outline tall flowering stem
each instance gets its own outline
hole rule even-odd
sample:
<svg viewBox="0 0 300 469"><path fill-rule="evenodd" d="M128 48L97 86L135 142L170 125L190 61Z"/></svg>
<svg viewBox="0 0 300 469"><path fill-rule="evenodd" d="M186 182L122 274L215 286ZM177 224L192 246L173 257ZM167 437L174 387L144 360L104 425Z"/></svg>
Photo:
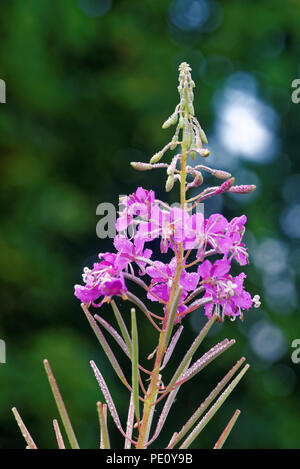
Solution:
<svg viewBox="0 0 300 469"><path fill-rule="evenodd" d="M100 253L92 268L84 267L83 285L75 285L75 295L80 301L85 315L113 369L129 395L126 430L124 429L108 385L94 361L90 363L106 404L97 403L101 434L100 448L107 448L111 445L105 410L109 411L116 426L125 439L124 448L147 449L160 435L181 386L233 346L236 340L223 339L196 360L195 355L213 325L226 319L243 319L244 312L260 305L259 295L252 296L244 289L245 273L234 276L230 273L232 262L245 267L248 263L248 252L243 240L247 218L244 214L229 221L221 214L217 213L207 218L198 210L199 204L208 198L230 192L244 194L256 189L253 185L234 185L234 178L226 171L209 167L198 160L209 156L206 136L194 113L194 83L189 65L183 62L179 68L179 102L171 116L163 123L163 129L176 124L175 132L170 142L147 162L131 162L132 167L140 171L157 169L166 171L165 189L168 193L179 184L179 204L173 207L156 198L154 191L139 187L134 193L121 198L114 242L115 252ZM182 427L171 433L168 448L181 444L180 449L188 448L223 404L249 368L248 364L234 377L245 359L241 358L224 377ZM171 380L164 385L163 371L168 364L184 330L184 319L193 311L206 315L207 322L183 355ZM140 363L141 332L137 319L143 313L157 338L157 346L149 353L148 360L154 359L154 366L149 370L147 365ZM47 361L45 366L62 421L71 446L75 449L79 447L69 418ZM102 328L111 336L131 363L131 377L127 377L103 333ZM92 311L101 307L105 303L110 303L117 323L118 331L106 319ZM154 259L149 243L159 238L161 255L171 254L171 261ZM216 444L217 449L223 445L238 416L236 412ZM204 182L203 172L213 176L221 183L198 190ZM143 294L136 296L131 290L133 284L139 287ZM145 295L156 306L150 310L144 299ZM173 152L169 162L161 162L168 152ZM22 433L33 448L33 443L26 430ZM163 401L162 411L158 414L157 405ZM122 309L118 307L116 299L123 301ZM55 428L61 442L58 423ZM130 318L131 327L127 326Z"/></svg>

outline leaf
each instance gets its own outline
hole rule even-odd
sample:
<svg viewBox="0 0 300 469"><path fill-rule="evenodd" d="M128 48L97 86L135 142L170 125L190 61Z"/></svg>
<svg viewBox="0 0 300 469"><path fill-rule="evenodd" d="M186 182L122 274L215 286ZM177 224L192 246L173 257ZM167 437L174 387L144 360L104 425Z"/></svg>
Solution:
<svg viewBox="0 0 300 469"><path fill-rule="evenodd" d="M148 443L147 446L157 439L163 427L168 415L171 408L175 400L177 394L179 390L180 386L178 386L170 392L159 417L159 419L153 435L151 439ZM188 367L190 362L188 362L186 366L187 369ZM154 405L152 408L154 409Z"/></svg>
<svg viewBox="0 0 300 469"><path fill-rule="evenodd" d="M62 437L58 422L55 418L53 421L53 423L54 429L58 445L59 449L65 449L65 445Z"/></svg>
<svg viewBox="0 0 300 469"><path fill-rule="evenodd" d="M27 444L26 450L27 449L37 449L37 447L32 438L28 430L15 407L14 408L13 406L12 411L17 422L21 432Z"/></svg>
<svg viewBox="0 0 300 469"><path fill-rule="evenodd" d="M102 404L101 402L97 402L97 408L99 420L100 428L100 449L110 449L110 443L107 425L107 408L106 404Z"/></svg>
<svg viewBox="0 0 300 469"><path fill-rule="evenodd" d="M220 437L216 443L214 447L214 449L221 449L223 446L238 418L241 412L237 409L227 425L222 433Z"/></svg>
<svg viewBox="0 0 300 469"><path fill-rule="evenodd" d="M114 328L106 321L101 317L95 313L94 317L110 334L118 344L127 356L130 358L130 353L127 346L122 338Z"/></svg>
<svg viewBox="0 0 300 469"><path fill-rule="evenodd" d="M88 310L85 304L81 304L82 308L91 326L94 331L97 338L101 345L111 364L116 373L124 385L130 390L130 387L120 366L118 362L109 345L97 324L93 317Z"/></svg>
<svg viewBox="0 0 300 469"><path fill-rule="evenodd" d="M126 433L127 439L125 439L125 444L124 449L131 449L131 442L133 429L134 419L134 410L133 393L131 393L130 398L129 406L128 411L127 425L126 429Z"/></svg>
<svg viewBox="0 0 300 469"><path fill-rule="evenodd" d="M131 343L131 339L125 323L114 300L112 300L111 303L113 311L114 311L115 317L117 321L124 340L131 355L131 348L132 344Z"/></svg>
<svg viewBox="0 0 300 469"><path fill-rule="evenodd" d="M180 377L183 372L186 368L187 363L189 363L200 345L214 323L216 319L215 314L211 319L207 321L207 322L201 331L195 339L188 351L186 353L183 359L179 365L168 386L166 390L163 395L159 398L158 402L171 390Z"/></svg>
<svg viewBox="0 0 300 469"><path fill-rule="evenodd" d="M101 390L104 397L108 406L108 408L115 423L118 429L125 438L127 438L127 436L123 430L121 424L115 405L108 388L104 379L102 375L96 365L94 361L90 361L90 363Z"/></svg>
<svg viewBox="0 0 300 469"><path fill-rule="evenodd" d="M64 403L52 371L49 363L46 358L43 362L53 395L64 427L70 444L72 449L80 449L68 414Z"/></svg>
<svg viewBox="0 0 300 469"><path fill-rule="evenodd" d="M249 368L249 365L245 365L245 366L237 376L227 387L215 403L196 426L183 443L179 449L187 449L211 419L219 409L228 397Z"/></svg>
<svg viewBox="0 0 300 469"><path fill-rule="evenodd" d="M213 401L220 393L231 379L239 368L245 362L245 358L243 356L231 369L223 378L211 392L208 397L204 400L198 408L178 433L173 442L171 448L180 441L199 419L204 412L205 412Z"/></svg>
<svg viewBox="0 0 300 469"><path fill-rule="evenodd" d="M168 362L173 352L178 341L180 336L183 329L183 328L182 324L177 330L173 336L173 337L166 351L160 371L161 371L164 369Z"/></svg>
<svg viewBox="0 0 300 469"><path fill-rule="evenodd" d="M226 339L213 347L195 362L187 371L183 372L178 381L174 386L180 385L187 381L196 375L200 371L204 368L216 358L224 352L235 343L235 340L233 339L229 341Z"/></svg>

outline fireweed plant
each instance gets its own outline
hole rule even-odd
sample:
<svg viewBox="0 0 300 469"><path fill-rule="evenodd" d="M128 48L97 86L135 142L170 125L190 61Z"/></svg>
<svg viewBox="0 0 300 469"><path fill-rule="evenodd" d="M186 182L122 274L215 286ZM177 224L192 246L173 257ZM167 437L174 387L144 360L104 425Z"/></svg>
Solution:
<svg viewBox="0 0 300 469"><path fill-rule="evenodd" d="M230 272L232 262L244 267L248 262L248 252L243 241L246 219L245 214L229 221L223 215L216 213L205 219L203 213L196 208L208 198L227 192L244 194L255 190L255 185L234 185L234 178L227 172L196 163L196 159L208 157L210 151L202 146L207 143L206 136L194 114L193 99L194 82L191 77L191 69L187 63L182 63L179 68L179 92L180 100L173 113L163 125L164 129L177 124L175 133L170 143L152 157L149 163L131 162L134 169L145 171L160 168L167 170L166 191L170 191L177 182L180 188L180 204L172 207L156 198L153 190L147 190L139 187L132 195L122 197L114 242L115 252L99 253L99 261L91 268L85 267L83 274L83 285L75 285L75 295L80 300L83 311L119 379L128 391L129 401L126 428L122 425L115 405L105 380L95 362L91 361L92 368L105 400L97 403L100 431L100 449L110 449L110 440L107 422L107 408L116 426L124 438L124 448L147 449L159 437L180 387L234 344L234 340L225 339L214 346L200 358L193 361L194 355L215 321L243 319L244 310L260 306L259 295L252 297L244 288L245 272L233 277ZM183 426L170 435L169 449L176 447L187 449L222 405L249 368L243 356L214 388ZM196 309L207 317L207 322L188 349L170 381L165 383L163 372L183 331L185 318ZM140 365L136 308L145 315L153 327L153 333L158 336L157 345L147 359L154 362L152 367ZM44 360L44 364L62 422L71 447L75 449L79 446L65 406L48 361ZM127 379L102 331L104 329L114 339L131 362L131 380ZM200 187L203 182L202 172L208 172L223 182L219 185L206 188L193 197L188 197L188 189ZM102 307L103 303L110 303L119 331L114 328L93 309ZM237 409L213 448L221 448L241 412ZM161 254L173 255L170 262L153 259L153 253L148 244L159 238ZM29 448L36 449L35 444L15 407L14 414ZM153 302L152 312L147 308L142 299L131 292L133 283L137 284L143 295ZM59 449L65 447L58 423L55 419L53 425ZM167 151L177 149L169 164L160 162ZM124 318L131 308L131 329L127 328ZM121 314L115 300L119 296L124 302L124 307ZM157 413L157 405L162 402L161 411Z"/></svg>

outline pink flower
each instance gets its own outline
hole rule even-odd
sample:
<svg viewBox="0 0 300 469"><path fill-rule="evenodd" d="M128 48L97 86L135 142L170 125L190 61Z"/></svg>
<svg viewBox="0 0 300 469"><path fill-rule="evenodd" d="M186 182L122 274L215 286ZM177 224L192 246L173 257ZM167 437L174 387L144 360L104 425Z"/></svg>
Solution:
<svg viewBox="0 0 300 469"><path fill-rule="evenodd" d="M159 261L155 261L152 266L146 268L146 272L152 279L149 293L148 291L147 297L152 301L160 301L163 303L169 302L170 293L175 275L177 262L176 258L173 258L169 264L165 264ZM188 292L196 289L199 281L199 274L195 272L188 273L186 270L182 270L179 281L179 285L183 288L179 304L178 313L183 311L187 308L181 304L186 297Z"/></svg>
<svg viewBox="0 0 300 469"><path fill-rule="evenodd" d="M122 202L125 206L117 220L116 225L117 231L121 231L126 230L132 221L135 216L144 216L148 217L151 208L154 203L155 199L155 194L153 190L148 191L140 187L136 191L136 192L123 198Z"/></svg>
<svg viewBox="0 0 300 469"><path fill-rule="evenodd" d="M114 245L118 252L115 260L115 264L119 270L123 270L125 268L134 261L138 265L142 272L144 271L144 267L146 262L138 259L142 257L146 259L150 259L153 252L149 249L144 249L144 242L141 238L137 237L134 238L133 242L123 236L117 235L114 240Z"/></svg>
<svg viewBox="0 0 300 469"><path fill-rule="evenodd" d="M209 317L211 317L215 306L218 313L223 319L225 315L235 318L237 316L243 316L242 309L249 309L252 305L253 301L250 294L244 290L243 283L246 276L243 272L238 277L233 277L228 273L230 269L230 261L225 259L216 261L214 264L207 260L202 263L198 269L198 273L202 278L201 284L205 287L205 293L204 297L212 297L212 302L205 305L205 314Z"/></svg>
<svg viewBox="0 0 300 469"><path fill-rule="evenodd" d="M93 269L85 268L83 276L84 286L80 285L75 285L75 296L80 299L81 302L86 303L92 303L94 306L101 306L104 301L109 301L112 296L119 295L124 296L127 290L123 276L115 266L116 256L115 254L107 253L99 254L100 259L103 258L103 261L99 263L94 263ZM99 305L94 303L100 296L104 297Z"/></svg>
<svg viewBox="0 0 300 469"><path fill-rule="evenodd" d="M162 210L158 204L152 207L149 219L146 221L139 223L137 235L146 241L150 241L159 237L161 238L160 248L162 253L166 253L171 246L185 241L187 234L187 228L189 225L189 220L190 216L184 211L178 207L172 208L170 211Z"/></svg>

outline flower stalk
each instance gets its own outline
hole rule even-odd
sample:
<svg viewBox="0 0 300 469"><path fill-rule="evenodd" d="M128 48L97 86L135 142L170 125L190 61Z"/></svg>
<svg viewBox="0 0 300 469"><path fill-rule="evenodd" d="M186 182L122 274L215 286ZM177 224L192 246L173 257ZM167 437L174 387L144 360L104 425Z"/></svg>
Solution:
<svg viewBox="0 0 300 469"><path fill-rule="evenodd" d="M80 301L84 313L115 373L129 392L127 423L124 432L114 401L104 377L93 360L90 363L106 404L98 402L97 407L100 429L100 449L111 448L107 420L107 408L117 428L124 438L124 448L146 449L159 437L178 392L185 383L234 345L235 340L223 339L198 358L195 355L213 326L227 318L243 320L244 311L260 306L259 295L252 296L244 288L245 273L234 276L230 273L232 262L245 267L248 263L248 252L243 240L247 218L244 214L229 221L221 214L217 213L207 218L198 210L198 204L210 197L228 192L244 194L256 189L254 185L233 185L236 181L229 172L198 163L198 158L208 158L207 138L194 113L194 83L189 65L184 62L179 66L179 101L170 117L163 124L163 129L176 125L172 140L151 157L149 162L131 162L132 168L141 171L157 169L166 171L165 190L169 192L179 185L179 204L174 207L156 198L153 190L146 190L140 187L133 193L123 198L116 225L117 234L114 239L115 252L100 253L92 268L85 267L82 276L84 285L75 285L75 295ZM180 449L187 449L199 435L223 404L250 367L246 364L234 379L235 374L245 361L243 356L216 386L179 431L171 432L169 450L181 443ZM194 311L204 314L207 321L185 353L170 381L165 386L162 372L168 364L184 330L182 323ZM80 448L48 361L44 360L45 367L62 422L72 448ZM143 313L157 340L154 350L147 351L148 360L155 360L150 371L140 363L140 349L143 345L141 330L138 325L139 312ZM117 343L131 363L131 377L127 377L102 330ZM115 329L106 318L94 313L94 308L101 308L104 303L110 303L117 325ZM171 254L171 261L153 259L153 253L148 244L159 238L161 255ZM239 414L237 410L214 447L222 448ZM16 418L29 448L36 446L16 411ZM220 184L199 189L205 181L203 173L216 178ZM64 447L57 420L53 421L59 448ZM135 294L129 289L133 282L143 294ZM157 414L157 405L164 400L161 412ZM155 304L155 308L149 308L145 298ZM117 306L116 299L123 301L122 310ZM173 152L170 162L166 161L167 153ZM126 325L130 309L130 328ZM154 430L154 418L158 414Z"/></svg>

